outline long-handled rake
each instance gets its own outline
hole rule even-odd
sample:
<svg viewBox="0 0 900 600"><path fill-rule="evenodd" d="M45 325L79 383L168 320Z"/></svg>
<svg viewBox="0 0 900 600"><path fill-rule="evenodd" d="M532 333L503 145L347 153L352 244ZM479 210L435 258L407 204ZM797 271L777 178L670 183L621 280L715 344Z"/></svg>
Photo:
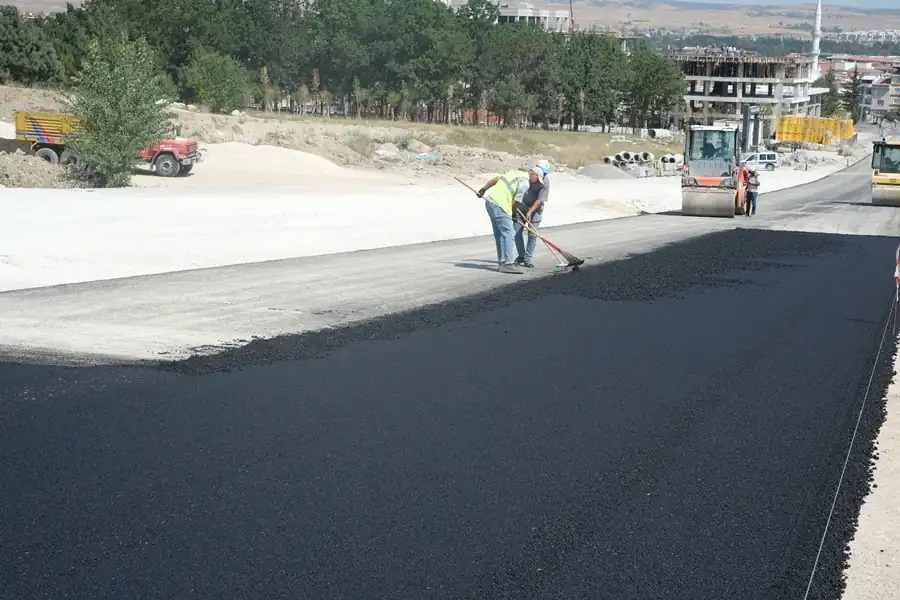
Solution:
<svg viewBox="0 0 900 600"><path fill-rule="evenodd" d="M517 209L517 212L522 219L522 223L530 235L533 235L542 241L559 262L555 267L556 272L570 269L574 272L579 271L581 266L585 261L585 259L580 258L558 247L545 237L541 235L535 227L530 223L521 210Z"/></svg>
<svg viewBox="0 0 900 600"><path fill-rule="evenodd" d="M558 247L545 237L541 235L520 210L516 208L516 211L522 219L522 223L529 233L540 239L559 262L555 267L556 271L570 270L574 272L579 271L579 267L585 262L585 259L580 258ZM459 178L454 176L457 181L477 195L477 191L464 181Z"/></svg>

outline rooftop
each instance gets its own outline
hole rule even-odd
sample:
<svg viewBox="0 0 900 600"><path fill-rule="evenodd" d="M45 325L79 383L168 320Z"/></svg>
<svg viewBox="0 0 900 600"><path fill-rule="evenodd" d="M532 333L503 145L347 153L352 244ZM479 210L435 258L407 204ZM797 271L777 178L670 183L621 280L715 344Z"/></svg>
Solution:
<svg viewBox="0 0 900 600"><path fill-rule="evenodd" d="M716 46L709 47L687 47L673 51L670 55L676 60L686 61L719 62L726 60L749 63L776 63L795 64L812 63L812 58L798 54L791 54L780 57L773 57L763 56L756 52L739 49L734 47Z"/></svg>

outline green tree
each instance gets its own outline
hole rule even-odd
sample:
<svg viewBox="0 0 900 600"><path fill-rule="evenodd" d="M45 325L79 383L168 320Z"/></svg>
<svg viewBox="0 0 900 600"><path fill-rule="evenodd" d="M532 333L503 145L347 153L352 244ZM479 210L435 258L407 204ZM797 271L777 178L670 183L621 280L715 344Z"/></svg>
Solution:
<svg viewBox="0 0 900 600"><path fill-rule="evenodd" d="M900 111L894 110L890 110L883 116L882 121L884 123L888 123L892 125L892 129L900 120Z"/></svg>
<svg viewBox="0 0 900 600"><path fill-rule="evenodd" d="M829 91L823 94L821 111L823 117L832 117L841 106L841 98L839 88L833 70L813 83L814 87L827 88Z"/></svg>
<svg viewBox="0 0 900 600"><path fill-rule="evenodd" d="M64 100L67 110L79 120L78 135L67 144L86 168L85 172L93 184L103 187L119 187L129 185L133 165L140 160L141 150L163 139L171 130L171 116L166 105L159 101L165 85L165 75L157 68L156 57L143 38L131 42L124 36L118 39L93 40L89 45L81 73L74 78L75 88Z"/></svg>
<svg viewBox="0 0 900 600"><path fill-rule="evenodd" d="M841 95L841 105L849 114L855 123L863 119L863 104L865 92L862 76L859 72L857 66L854 66L850 80L847 84Z"/></svg>
<svg viewBox="0 0 900 600"><path fill-rule="evenodd" d="M184 73L184 83L193 92L193 96L214 112L227 112L247 106L250 90L250 75L236 59L199 48L195 53L190 64Z"/></svg>
<svg viewBox="0 0 900 600"><path fill-rule="evenodd" d="M628 92L625 99L632 127L645 127L652 120L661 121L664 113L682 101L685 90L684 78L679 68L666 58L654 52L648 44L639 44L628 60L629 72L626 84Z"/></svg>
<svg viewBox="0 0 900 600"><path fill-rule="evenodd" d="M16 8L12 6L1 6L0 11L0 84L12 81L29 84L40 82L55 83L61 79L62 68L51 41L45 36L43 31L32 22L24 20Z"/></svg>
<svg viewBox="0 0 900 600"><path fill-rule="evenodd" d="M491 0L467 0L466 4L460 7L456 13L456 17L471 48L462 62L462 85L463 91L461 99L464 105L473 108L481 108L486 98L487 89L492 83L491 78L494 74L491 64L487 58L496 42L494 24L499 15L499 5Z"/></svg>
<svg viewBox="0 0 900 600"><path fill-rule="evenodd" d="M565 65L561 91L565 94L564 117L572 121L576 128L581 125L613 122L624 97L625 86L628 82L628 62L614 37L596 35L588 32L578 32L570 39L564 50L564 58L561 62Z"/></svg>
<svg viewBox="0 0 900 600"><path fill-rule="evenodd" d="M529 95L519 76L511 72L504 78L494 83L487 95L487 107L493 113L503 118L503 126L518 125L517 117L522 112L533 108L535 104L533 96Z"/></svg>
<svg viewBox="0 0 900 600"><path fill-rule="evenodd" d="M68 84L80 70L83 58L86 54L89 43L92 38L104 39L121 35L126 32L126 25L111 8L105 5L99 5L91 10L86 10L67 4L67 10L36 21L46 36L52 43L62 66L64 79Z"/></svg>

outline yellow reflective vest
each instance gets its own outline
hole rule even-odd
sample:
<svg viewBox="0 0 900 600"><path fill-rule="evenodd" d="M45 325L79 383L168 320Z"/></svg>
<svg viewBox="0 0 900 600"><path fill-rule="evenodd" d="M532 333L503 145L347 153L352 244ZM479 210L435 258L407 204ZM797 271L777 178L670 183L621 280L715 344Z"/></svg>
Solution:
<svg viewBox="0 0 900 600"><path fill-rule="evenodd" d="M520 170L511 170L500 176L497 183L489 189L486 195L506 213L512 216L513 212L513 201L516 195L520 179L529 179L528 173Z"/></svg>

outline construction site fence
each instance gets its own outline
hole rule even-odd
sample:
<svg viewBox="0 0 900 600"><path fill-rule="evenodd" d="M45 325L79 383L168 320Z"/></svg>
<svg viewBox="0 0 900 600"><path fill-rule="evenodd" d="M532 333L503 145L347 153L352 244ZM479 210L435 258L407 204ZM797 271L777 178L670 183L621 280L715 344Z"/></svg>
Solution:
<svg viewBox="0 0 900 600"><path fill-rule="evenodd" d="M831 118L808 116L782 116L777 118L776 127L776 141L781 142L791 142L830 145L840 145L856 139L854 125L852 120L843 120Z"/></svg>

